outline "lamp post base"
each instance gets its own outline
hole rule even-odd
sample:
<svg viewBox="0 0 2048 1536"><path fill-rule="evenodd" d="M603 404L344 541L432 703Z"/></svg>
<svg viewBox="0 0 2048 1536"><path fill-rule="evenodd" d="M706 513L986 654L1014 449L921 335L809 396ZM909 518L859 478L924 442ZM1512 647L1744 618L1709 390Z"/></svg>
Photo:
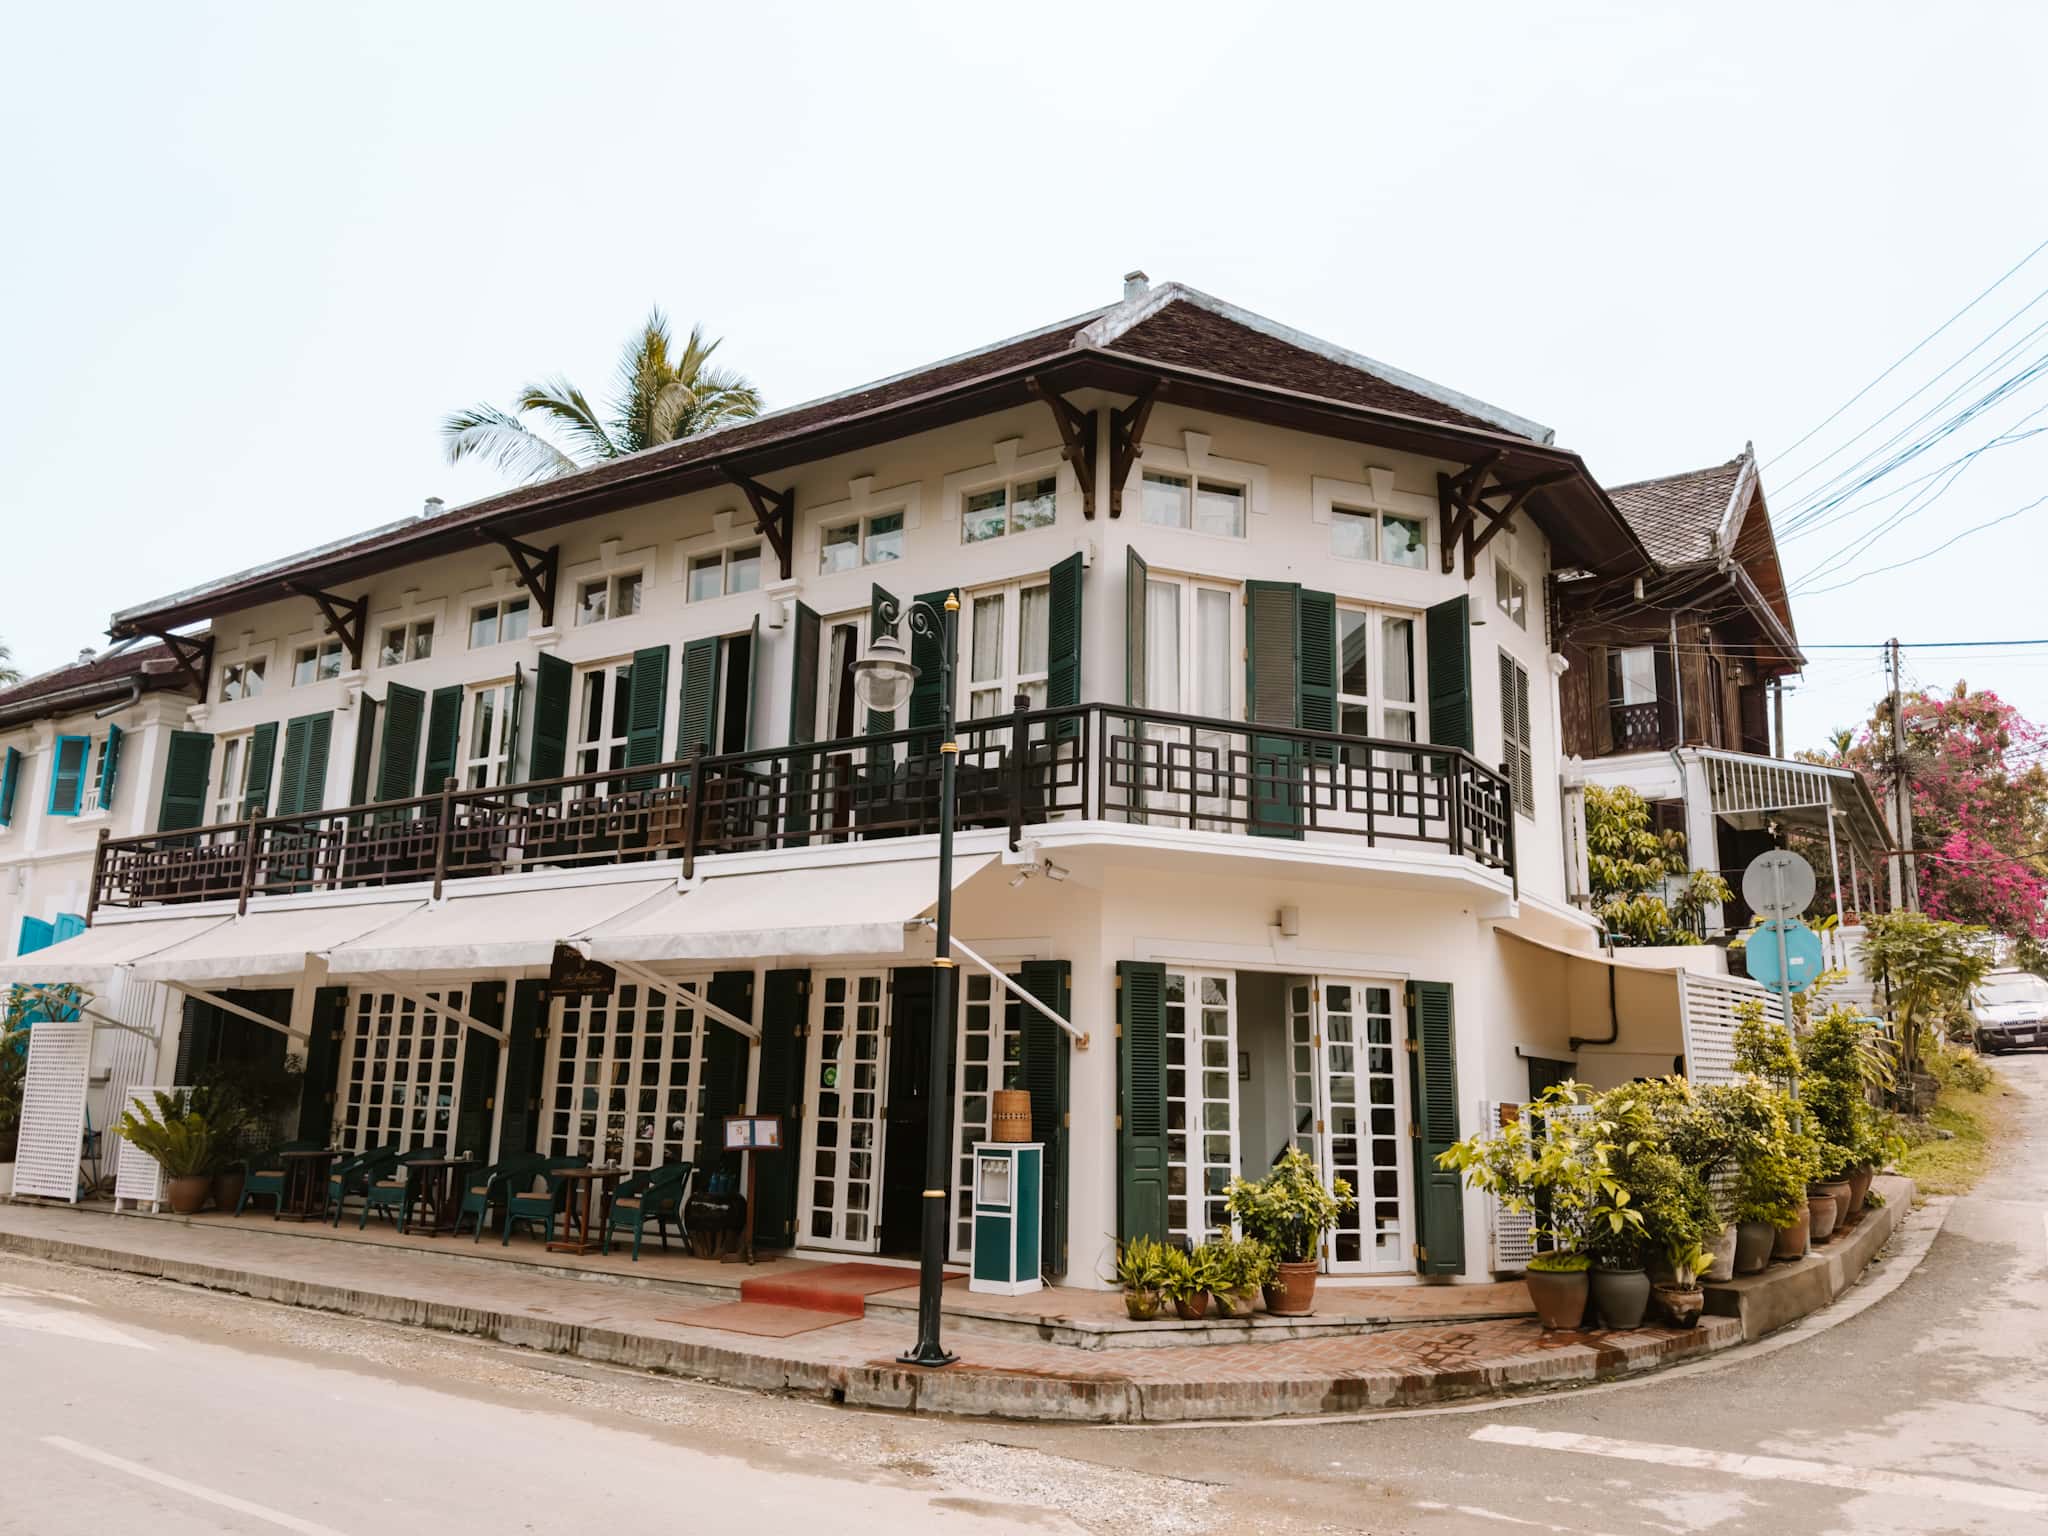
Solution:
<svg viewBox="0 0 2048 1536"><path fill-rule="evenodd" d="M947 1351L937 1343L921 1344L915 1350L896 1357L896 1362L902 1365L932 1368L943 1367L957 1362L958 1356Z"/></svg>

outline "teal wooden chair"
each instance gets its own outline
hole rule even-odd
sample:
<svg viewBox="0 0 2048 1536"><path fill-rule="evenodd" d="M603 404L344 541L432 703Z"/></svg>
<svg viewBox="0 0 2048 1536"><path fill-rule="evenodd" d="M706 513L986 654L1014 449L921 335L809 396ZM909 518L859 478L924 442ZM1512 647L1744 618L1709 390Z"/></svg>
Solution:
<svg viewBox="0 0 2048 1536"><path fill-rule="evenodd" d="M318 1150L323 1144L308 1140L295 1140L286 1142L269 1152L254 1159L246 1174L242 1193L237 1202L234 1214L238 1217L253 1199L267 1197L273 1201L273 1211L279 1210L286 1190L286 1171L277 1155L285 1152Z"/></svg>
<svg viewBox="0 0 2048 1536"><path fill-rule="evenodd" d="M633 1233L632 1261L637 1262L647 1221L654 1221L663 1250L667 1251L666 1223L673 1218L680 1238L683 1234L682 1206L693 1171L691 1162L668 1164L636 1175L621 1184L610 1201L606 1215L602 1252L609 1254L613 1231L629 1227Z"/></svg>
<svg viewBox="0 0 2048 1536"><path fill-rule="evenodd" d="M588 1158L581 1156L558 1156L545 1159L538 1174L544 1181L544 1190L514 1189L509 1192L504 1209L502 1246L508 1244L515 1225L520 1222L543 1226L543 1242L551 1242L556 1221L562 1210L567 1185L554 1175L561 1169L588 1166Z"/></svg>
<svg viewBox="0 0 2048 1536"><path fill-rule="evenodd" d="M414 1161L443 1156L439 1148L429 1146L417 1148L398 1156L375 1177L367 1182L363 1195L363 1206L358 1230L366 1228L369 1216L375 1211L394 1219L401 1229L410 1221L411 1181L406 1165Z"/></svg>
<svg viewBox="0 0 2048 1536"><path fill-rule="evenodd" d="M533 1181L545 1167L546 1157L536 1153L522 1153L508 1157L493 1165L476 1171L466 1179L454 1227L456 1236L464 1219L473 1217L475 1221L473 1241L479 1240L493 1206L502 1207L514 1192L530 1189Z"/></svg>
<svg viewBox="0 0 2048 1536"><path fill-rule="evenodd" d="M395 1143L387 1146L369 1149L337 1162L329 1173L329 1193L330 1225L338 1226L344 1203L351 1195L362 1196L374 1180L384 1176L397 1158L399 1149Z"/></svg>

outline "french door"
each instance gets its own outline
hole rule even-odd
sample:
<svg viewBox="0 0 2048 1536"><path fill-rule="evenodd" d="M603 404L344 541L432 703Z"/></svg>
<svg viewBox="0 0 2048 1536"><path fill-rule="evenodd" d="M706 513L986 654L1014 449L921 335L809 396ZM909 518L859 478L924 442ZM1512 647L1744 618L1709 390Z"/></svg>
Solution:
<svg viewBox="0 0 2048 1536"><path fill-rule="evenodd" d="M426 1148L452 1155L466 1031L463 1025L436 1010L421 1010L409 999L371 989L354 989L350 994L342 1070L341 1146L351 1153L394 1144L407 1151ZM425 994L459 1010L465 1006L465 990L459 987L431 989Z"/></svg>
<svg viewBox="0 0 2048 1536"><path fill-rule="evenodd" d="M695 1006L672 1002L670 996L625 983L609 995L558 1002L550 1041L549 1104L542 1135L542 1150L551 1155L583 1155L593 1164L642 1169L693 1157L696 1144L706 1022ZM709 981L702 977L676 981L676 991L696 999Z"/></svg>
<svg viewBox="0 0 2048 1536"><path fill-rule="evenodd" d="M1238 1173L1237 1017L1235 976L1230 973L1211 973L1168 968L1164 980L1168 1202L1168 1239L1197 1243L1231 1225L1223 1197L1229 1183Z"/></svg>
<svg viewBox="0 0 2048 1536"><path fill-rule="evenodd" d="M1022 1006L986 973L961 971L962 992L954 1082L954 1182L950 1255L957 1262L967 1262L972 1255L974 1144L990 1138L995 1090L1024 1088Z"/></svg>
<svg viewBox="0 0 2048 1536"><path fill-rule="evenodd" d="M1289 1074L1297 1147L1314 1157L1325 1180L1341 1178L1350 1185L1358 1205L1343 1213L1324 1246L1327 1266L1332 1273L1399 1272L1413 1267L1403 1202L1409 1185L1410 1148L1402 1132L1403 1084L1395 1012L1400 990L1392 984L1319 978L1297 978L1288 988Z"/></svg>
<svg viewBox="0 0 2048 1536"><path fill-rule="evenodd" d="M806 1082L802 1169L803 1206L798 1227L805 1245L871 1253L877 1249L882 1183L883 1089L886 1079L888 973L877 970L821 975L813 986Z"/></svg>

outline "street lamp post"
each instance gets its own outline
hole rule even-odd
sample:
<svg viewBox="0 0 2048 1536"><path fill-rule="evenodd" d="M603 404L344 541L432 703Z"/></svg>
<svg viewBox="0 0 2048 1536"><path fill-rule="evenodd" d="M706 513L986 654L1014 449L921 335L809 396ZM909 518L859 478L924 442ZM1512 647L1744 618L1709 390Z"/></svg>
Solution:
<svg viewBox="0 0 2048 1536"><path fill-rule="evenodd" d="M957 1360L941 1343L941 1311L950 1166L948 1047L954 1004L954 965L950 952L955 782L958 747L954 737L954 677L958 594L948 593L942 610L922 601L913 603L906 619L913 633L940 642L940 724L939 859L925 1179L923 1197L918 1336L913 1350L898 1357L899 1363L930 1367L946 1366ZM899 631L897 603L891 598L882 604L868 653L855 664L855 690L867 709L891 714L908 698L920 671L910 660Z"/></svg>

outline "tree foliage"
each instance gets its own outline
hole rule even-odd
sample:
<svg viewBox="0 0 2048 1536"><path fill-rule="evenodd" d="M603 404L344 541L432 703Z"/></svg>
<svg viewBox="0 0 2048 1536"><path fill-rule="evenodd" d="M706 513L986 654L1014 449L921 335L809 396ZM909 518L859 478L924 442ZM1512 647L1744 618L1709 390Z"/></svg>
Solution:
<svg viewBox="0 0 2048 1536"><path fill-rule="evenodd" d="M1868 920L1862 958L1870 975L1888 988L1901 1041L1903 1067L1909 1073L1917 1069L1922 1052L1922 1032L1937 1028L1945 1015L1966 1007L1969 994L1991 967L1991 955L1985 928L1944 921L1919 913L1895 912Z"/></svg>
<svg viewBox="0 0 2048 1536"><path fill-rule="evenodd" d="M1589 874L1593 901L1609 932L1645 945L1690 944L1700 942L1694 928L1707 906L1729 900L1732 893L1718 873L1690 870L1683 835L1653 829L1648 803L1632 788L1589 785L1584 792ZM1669 880L1683 881L1675 896L1666 901Z"/></svg>

